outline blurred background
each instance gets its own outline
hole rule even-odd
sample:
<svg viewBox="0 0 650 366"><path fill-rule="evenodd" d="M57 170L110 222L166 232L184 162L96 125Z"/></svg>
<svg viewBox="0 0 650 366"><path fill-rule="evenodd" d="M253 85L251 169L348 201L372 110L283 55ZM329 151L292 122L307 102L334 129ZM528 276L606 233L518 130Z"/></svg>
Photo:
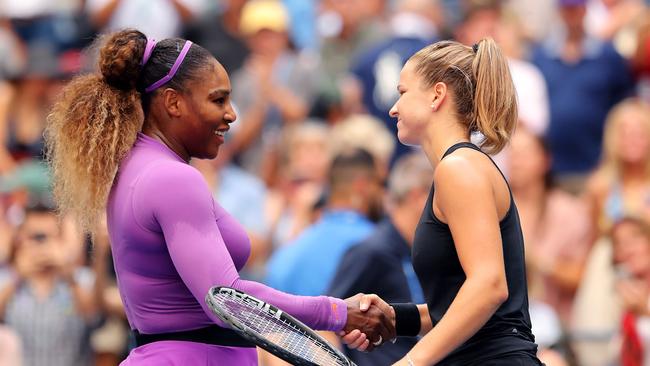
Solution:
<svg viewBox="0 0 650 366"><path fill-rule="evenodd" d="M154 39L177 37L193 40L213 53L230 74L237 117L216 160L192 162L204 175L218 201L246 227L254 247L242 277L263 281L288 292L313 295L333 293L332 278L345 279L347 272L335 273L348 251L381 228L382 218L407 223L410 211L417 219L426 200L430 179L421 184L411 160L422 159L421 152L396 141L396 122L387 115L398 96L396 87L402 65L417 50L437 40L453 39L471 46L485 36L494 38L507 56L518 95L520 122L509 146L494 158L509 179L520 213L525 239L533 330L546 365L650 365L650 1L633 0L0 0L0 365L117 365L133 346L116 285L105 226L94 239L79 233L69 219L59 220L53 208L43 150L43 130L50 107L63 86L75 74L94 71L96 59L91 46L98 34L133 26ZM311 261L314 277L302 277L298 263ZM263 354L259 363L269 365L279 362ZM311 244L322 251L297 251Z"/></svg>

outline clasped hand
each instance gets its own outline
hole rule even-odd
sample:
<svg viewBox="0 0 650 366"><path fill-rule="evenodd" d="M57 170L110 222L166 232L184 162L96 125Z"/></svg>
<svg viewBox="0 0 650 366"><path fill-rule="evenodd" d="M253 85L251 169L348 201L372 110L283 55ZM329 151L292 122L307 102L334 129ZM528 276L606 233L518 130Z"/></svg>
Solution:
<svg viewBox="0 0 650 366"><path fill-rule="evenodd" d="M340 333L348 347L362 351L370 351L384 342L392 340L396 338L395 323L395 313L392 307L376 295L366 295L360 293L345 300L347 307L347 322L344 328Z"/></svg>

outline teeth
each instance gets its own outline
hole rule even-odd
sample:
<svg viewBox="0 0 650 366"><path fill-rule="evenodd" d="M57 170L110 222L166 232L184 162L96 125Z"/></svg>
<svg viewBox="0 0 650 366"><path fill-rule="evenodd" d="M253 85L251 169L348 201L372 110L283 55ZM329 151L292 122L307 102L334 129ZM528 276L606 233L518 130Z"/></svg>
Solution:
<svg viewBox="0 0 650 366"><path fill-rule="evenodd" d="M219 136L223 136L221 137L225 136L225 131L215 131L215 134Z"/></svg>

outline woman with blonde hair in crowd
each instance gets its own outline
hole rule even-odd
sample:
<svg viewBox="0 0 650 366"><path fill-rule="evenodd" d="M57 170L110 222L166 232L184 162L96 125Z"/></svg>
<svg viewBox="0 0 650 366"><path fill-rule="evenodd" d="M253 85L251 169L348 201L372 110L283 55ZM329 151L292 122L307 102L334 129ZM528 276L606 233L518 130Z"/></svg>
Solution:
<svg viewBox="0 0 650 366"><path fill-rule="evenodd" d="M623 217L629 215L639 216L650 221L650 105L638 99L628 99L615 106L610 112L605 125L603 148L603 155L599 166L588 182L586 190L586 196L591 208L593 227L597 229L594 239L601 234L608 232L612 224Z"/></svg>

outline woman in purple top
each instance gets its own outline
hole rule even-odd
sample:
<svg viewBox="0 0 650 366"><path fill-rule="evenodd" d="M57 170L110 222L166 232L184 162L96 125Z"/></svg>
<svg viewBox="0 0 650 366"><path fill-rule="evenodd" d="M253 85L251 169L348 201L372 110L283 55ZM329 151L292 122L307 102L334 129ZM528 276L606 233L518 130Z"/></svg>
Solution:
<svg viewBox="0 0 650 366"><path fill-rule="evenodd" d="M223 325L206 306L203 300L211 286L219 285L237 288L278 306L315 329L344 332L354 339L361 331L368 336L352 346L373 348L371 342L394 338L394 315L391 308L373 296L356 296L345 301L325 296L307 297L288 295L257 283L240 279L238 273L250 255L250 244L243 228L215 201L200 173L188 164L191 157L213 159L236 116L229 99L231 88L228 76L223 67L202 47L180 39L167 39L156 43L137 30L124 30L108 36L100 52L98 73L77 77L66 87L48 119L46 141L53 173L55 195L62 210L74 214L86 230L92 231L102 214L106 212L119 288L129 322L139 344L122 365L257 365L255 348ZM360 311L360 302L376 304L366 311Z"/></svg>

